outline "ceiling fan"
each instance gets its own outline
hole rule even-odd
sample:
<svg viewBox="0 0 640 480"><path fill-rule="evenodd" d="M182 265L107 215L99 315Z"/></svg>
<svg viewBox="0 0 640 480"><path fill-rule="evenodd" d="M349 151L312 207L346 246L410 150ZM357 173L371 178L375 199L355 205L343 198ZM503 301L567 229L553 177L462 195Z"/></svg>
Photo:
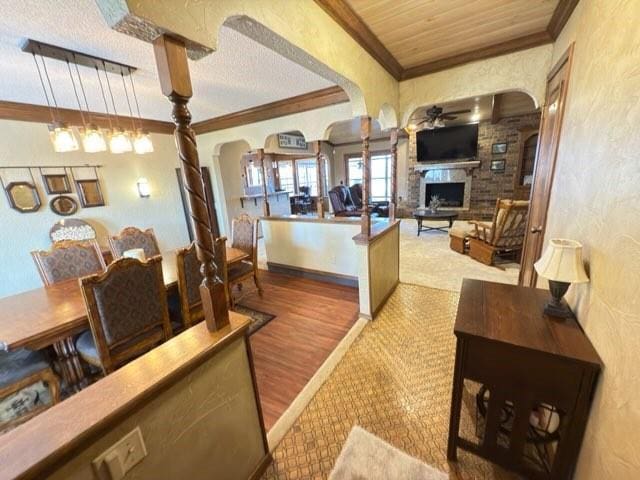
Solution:
<svg viewBox="0 0 640 480"><path fill-rule="evenodd" d="M458 114L471 113L470 109L459 110L447 112L444 112L442 108L435 105L426 110L425 114L426 116L416 121L417 126L424 124L423 128L431 130L435 128L441 128L445 126L444 122L456 119Z"/></svg>

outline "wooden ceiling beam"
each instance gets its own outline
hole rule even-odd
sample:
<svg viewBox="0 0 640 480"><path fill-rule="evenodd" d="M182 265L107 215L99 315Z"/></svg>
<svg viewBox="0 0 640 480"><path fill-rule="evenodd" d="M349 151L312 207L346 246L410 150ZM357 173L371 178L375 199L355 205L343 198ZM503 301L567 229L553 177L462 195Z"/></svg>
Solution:
<svg viewBox="0 0 640 480"><path fill-rule="evenodd" d="M579 0L559 0L553 14L547 27L547 31L553 40L556 40L569 19L575 8L579 2Z"/></svg>
<svg viewBox="0 0 640 480"><path fill-rule="evenodd" d="M460 65L472 62L502 55L532 48L553 42L553 40L547 31L544 31L524 36L508 41L445 58L412 67L405 69L402 75L402 80L409 79L444 70Z"/></svg>
<svg viewBox="0 0 640 480"><path fill-rule="evenodd" d="M196 134L201 134L224 129L253 123L333 105L348 102L349 98L342 88L335 86L300 95L229 114L194 123L192 126Z"/></svg>
<svg viewBox="0 0 640 480"><path fill-rule="evenodd" d="M384 68L397 80L401 79L403 68L396 59L351 7L344 0L314 0L318 5L342 27L364 49Z"/></svg>
<svg viewBox="0 0 640 480"><path fill-rule="evenodd" d="M7 101L0 101L0 119L42 123L47 124L51 123L51 114L49 108L45 106ZM135 119L136 127L141 128L151 133L169 134L173 134L175 127L173 123L149 119ZM83 126L81 114L79 110L61 108L56 111L56 118L70 125L79 127ZM110 128L109 119L105 113L95 112L83 112L86 122L95 124L101 128ZM121 116L111 116L111 123L115 126L121 125L124 129L132 129L131 117Z"/></svg>

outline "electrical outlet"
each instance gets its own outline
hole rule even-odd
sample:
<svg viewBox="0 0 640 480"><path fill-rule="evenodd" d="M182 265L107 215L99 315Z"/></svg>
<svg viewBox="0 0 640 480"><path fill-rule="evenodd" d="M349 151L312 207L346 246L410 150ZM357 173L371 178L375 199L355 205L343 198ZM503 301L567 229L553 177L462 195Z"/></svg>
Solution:
<svg viewBox="0 0 640 480"><path fill-rule="evenodd" d="M126 474L130 470L144 458L147 454L140 428L136 428L100 455L93 460L92 464L97 475L100 480L121 480Z"/></svg>

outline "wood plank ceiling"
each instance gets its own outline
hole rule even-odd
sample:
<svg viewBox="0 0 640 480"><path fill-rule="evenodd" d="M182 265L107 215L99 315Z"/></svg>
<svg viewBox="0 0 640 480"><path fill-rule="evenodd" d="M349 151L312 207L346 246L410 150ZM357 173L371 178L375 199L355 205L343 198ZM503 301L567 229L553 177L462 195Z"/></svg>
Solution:
<svg viewBox="0 0 640 480"><path fill-rule="evenodd" d="M525 49L551 42L557 37L579 0L315 0L330 15L397 79L411 78L472 61Z"/></svg>

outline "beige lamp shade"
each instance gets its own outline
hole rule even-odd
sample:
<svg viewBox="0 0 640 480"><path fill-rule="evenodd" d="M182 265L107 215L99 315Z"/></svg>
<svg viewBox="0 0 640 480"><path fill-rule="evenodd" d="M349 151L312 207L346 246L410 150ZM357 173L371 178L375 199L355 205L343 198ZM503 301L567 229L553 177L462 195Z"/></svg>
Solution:
<svg viewBox="0 0 640 480"><path fill-rule="evenodd" d="M535 269L540 276L552 281L571 283L582 283L590 281L584 269L582 257L582 244L576 241L567 239L551 239L547 248L542 256L534 265Z"/></svg>

